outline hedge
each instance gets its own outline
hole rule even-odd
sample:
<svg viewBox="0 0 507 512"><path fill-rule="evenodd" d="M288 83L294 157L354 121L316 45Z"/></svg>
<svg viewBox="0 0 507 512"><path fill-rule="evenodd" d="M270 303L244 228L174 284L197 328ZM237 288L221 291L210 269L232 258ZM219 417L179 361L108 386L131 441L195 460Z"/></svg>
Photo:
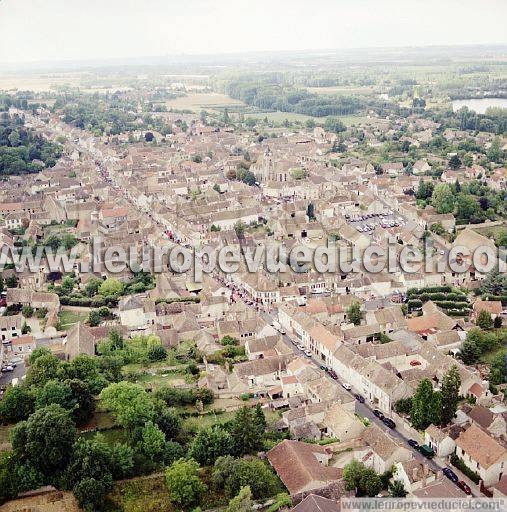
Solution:
<svg viewBox="0 0 507 512"><path fill-rule="evenodd" d="M466 466L466 465L456 454L452 454L450 458L450 463L458 469L474 482L475 484L479 484L480 476L475 472Z"/></svg>

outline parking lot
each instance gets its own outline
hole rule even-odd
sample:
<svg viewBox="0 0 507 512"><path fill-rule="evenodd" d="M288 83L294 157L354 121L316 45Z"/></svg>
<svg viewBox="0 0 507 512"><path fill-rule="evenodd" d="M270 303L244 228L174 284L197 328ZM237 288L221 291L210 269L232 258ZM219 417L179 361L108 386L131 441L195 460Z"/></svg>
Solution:
<svg viewBox="0 0 507 512"><path fill-rule="evenodd" d="M346 214L345 217L349 225L355 228L359 232L367 235L372 233L377 226L384 228L396 227L405 225L405 220L398 214L396 214L388 209L385 213L377 214L372 213L356 215L350 215Z"/></svg>

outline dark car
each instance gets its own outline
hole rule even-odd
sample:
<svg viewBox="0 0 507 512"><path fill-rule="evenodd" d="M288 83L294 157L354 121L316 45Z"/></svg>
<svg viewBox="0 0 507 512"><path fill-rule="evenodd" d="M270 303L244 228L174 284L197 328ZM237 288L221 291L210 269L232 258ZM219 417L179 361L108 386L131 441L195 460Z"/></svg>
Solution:
<svg viewBox="0 0 507 512"><path fill-rule="evenodd" d="M374 409L373 412L374 415L378 418L382 420L384 419L384 415L383 414L380 410L376 409Z"/></svg>
<svg viewBox="0 0 507 512"><path fill-rule="evenodd" d="M413 439L409 439L408 442L409 445L413 448L417 449L419 447L419 443Z"/></svg>
<svg viewBox="0 0 507 512"><path fill-rule="evenodd" d="M472 494L471 489L464 481L459 481L457 484L457 486L465 492L465 494L470 495Z"/></svg>
<svg viewBox="0 0 507 512"><path fill-rule="evenodd" d="M385 425L392 429L394 429L396 426L395 422L391 419L386 417L385 416L382 420Z"/></svg>
<svg viewBox="0 0 507 512"><path fill-rule="evenodd" d="M327 366L323 365L320 365L320 369L324 371L328 371L328 370Z"/></svg>
<svg viewBox="0 0 507 512"><path fill-rule="evenodd" d="M445 476L454 483L458 483L458 477L451 469L446 467L442 471Z"/></svg>
<svg viewBox="0 0 507 512"><path fill-rule="evenodd" d="M359 394L355 394L357 395L354 395L356 400L360 402L361 403L365 403L365 398Z"/></svg>
<svg viewBox="0 0 507 512"><path fill-rule="evenodd" d="M335 380L339 379L338 378L338 377L335 371L331 369L327 371L329 372L328 373L331 378Z"/></svg>

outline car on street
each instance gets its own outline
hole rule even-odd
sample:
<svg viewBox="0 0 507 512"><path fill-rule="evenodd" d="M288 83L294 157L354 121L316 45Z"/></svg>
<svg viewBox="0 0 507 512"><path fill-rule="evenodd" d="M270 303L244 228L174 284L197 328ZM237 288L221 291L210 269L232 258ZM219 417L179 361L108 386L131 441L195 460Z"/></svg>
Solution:
<svg viewBox="0 0 507 512"><path fill-rule="evenodd" d="M374 415L378 418L382 420L384 419L384 415L380 410L376 409L374 409L373 412Z"/></svg>
<svg viewBox="0 0 507 512"><path fill-rule="evenodd" d="M449 468L447 467L442 470L442 471L445 476L454 483L458 483L458 476Z"/></svg>
<svg viewBox="0 0 507 512"><path fill-rule="evenodd" d="M425 444L421 445L416 449L423 455L423 456L429 459L431 459L435 454L434 450L429 446Z"/></svg>
<svg viewBox="0 0 507 512"><path fill-rule="evenodd" d="M351 385L345 382L341 383L342 387L347 390L350 391L351 389Z"/></svg>
<svg viewBox="0 0 507 512"><path fill-rule="evenodd" d="M3 367L2 367L1 371L5 373L7 372L11 372L14 371L14 367L10 365L7 366Z"/></svg>
<svg viewBox="0 0 507 512"><path fill-rule="evenodd" d="M465 494L470 495L472 494L471 489L463 480L462 480L457 483L457 486L465 492Z"/></svg>
<svg viewBox="0 0 507 512"><path fill-rule="evenodd" d="M395 429L396 428L396 424L395 423L392 419L385 417L382 420L385 425L389 428L391 429Z"/></svg>
<svg viewBox="0 0 507 512"><path fill-rule="evenodd" d="M312 356L312 352L309 350L305 350L304 352L307 357L311 357Z"/></svg>
<svg viewBox="0 0 507 512"><path fill-rule="evenodd" d="M365 399L362 395L358 394L355 394L355 399L361 403L365 403Z"/></svg>
<svg viewBox="0 0 507 512"><path fill-rule="evenodd" d="M324 371L328 371L328 367L324 365L320 365L319 368Z"/></svg>
<svg viewBox="0 0 507 512"><path fill-rule="evenodd" d="M328 372L329 376L334 380L337 380L338 378L338 377L335 371L331 369L329 369Z"/></svg>
<svg viewBox="0 0 507 512"><path fill-rule="evenodd" d="M407 441L409 445L413 448L417 449L419 447L419 443L415 440L414 439L410 439Z"/></svg>

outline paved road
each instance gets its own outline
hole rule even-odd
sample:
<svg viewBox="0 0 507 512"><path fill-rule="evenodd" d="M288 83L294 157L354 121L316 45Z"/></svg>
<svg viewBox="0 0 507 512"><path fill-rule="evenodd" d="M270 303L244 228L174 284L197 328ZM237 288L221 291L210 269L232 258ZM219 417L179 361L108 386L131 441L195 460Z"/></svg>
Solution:
<svg viewBox="0 0 507 512"><path fill-rule="evenodd" d="M11 383L14 378L20 379L24 376L26 371L25 366L23 362L19 362L13 372L0 373L0 386L5 386Z"/></svg>

